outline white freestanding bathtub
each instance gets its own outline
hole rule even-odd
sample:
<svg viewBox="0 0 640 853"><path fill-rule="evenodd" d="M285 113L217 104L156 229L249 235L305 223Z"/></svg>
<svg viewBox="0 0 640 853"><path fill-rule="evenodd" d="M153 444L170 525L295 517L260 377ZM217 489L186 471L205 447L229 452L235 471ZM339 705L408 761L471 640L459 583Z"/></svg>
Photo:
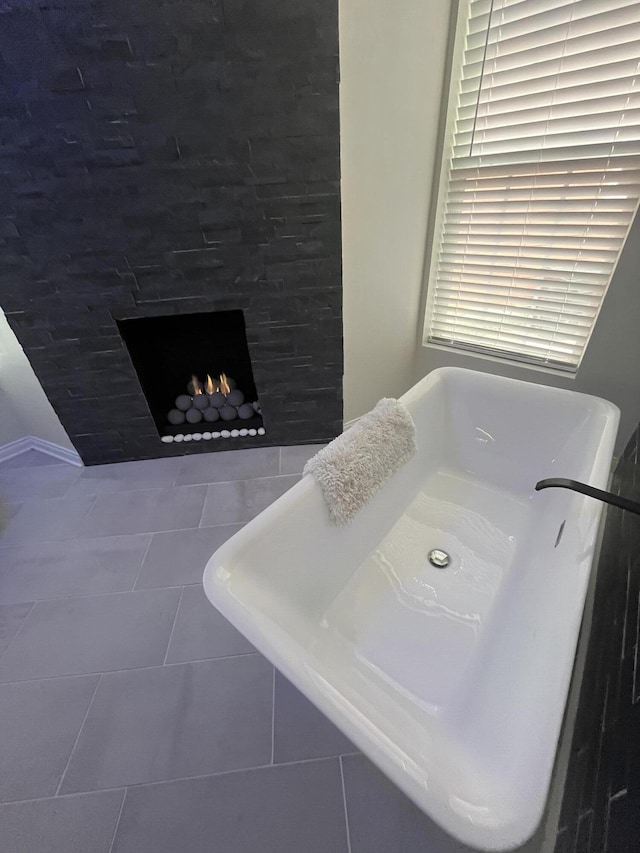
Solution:
<svg viewBox="0 0 640 853"><path fill-rule="evenodd" d="M522 844L534 831L543 813L566 701L602 508L598 501L564 490L533 491L536 481L552 476L573 478L606 489L620 413L614 405L595 397L448 367L431 373L401 398L416 422L418 451L346 528L332 526L317 483L308 476L222 546L209 561L204 576L205 590L212 603L314 703L429 816L454 837L476 848L502 850ZM450 554L450 566L438 570L426 557L434 547Z"/></svg>

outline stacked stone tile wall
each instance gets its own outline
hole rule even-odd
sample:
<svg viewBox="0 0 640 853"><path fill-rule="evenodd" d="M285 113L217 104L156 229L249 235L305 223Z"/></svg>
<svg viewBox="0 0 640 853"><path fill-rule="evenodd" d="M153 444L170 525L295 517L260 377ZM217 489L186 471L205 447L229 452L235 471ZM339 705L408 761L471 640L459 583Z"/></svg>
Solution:
<svg viewBox="0 0 640 853"><path fill-rule="evenodd" d="M555 853L635 853L640 847L640 516L608 506L597 575L592 623ZM611 488L615 493L640 502L640 426L632 436L615 470Z"/></svg>
<svg viewBox="0 0 640 853"><path fill-rule="evenodd" d="M264 439L242 440L242 446L326 441L342 429L341 237L340 231L337 0L0 0L0 303L69 436L87 464L241 446L228 441L164 446L160 441L114 319L231 309L243 309L255 377L268 429Z"/></svg>

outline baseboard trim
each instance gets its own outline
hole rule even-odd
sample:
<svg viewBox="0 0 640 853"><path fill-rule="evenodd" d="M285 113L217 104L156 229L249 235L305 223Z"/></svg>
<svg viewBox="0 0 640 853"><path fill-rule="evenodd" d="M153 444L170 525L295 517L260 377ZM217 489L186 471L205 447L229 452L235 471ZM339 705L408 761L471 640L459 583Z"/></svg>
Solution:
<svg viewBox="0 0 640 853"><path fill-rule="evenodd" d="M37 437L29 435L6 444L0 447L0 463L7 461L21 454L30 450L35 450L59 460L80 467L84 467L82 460L77 452Z"/></svg>

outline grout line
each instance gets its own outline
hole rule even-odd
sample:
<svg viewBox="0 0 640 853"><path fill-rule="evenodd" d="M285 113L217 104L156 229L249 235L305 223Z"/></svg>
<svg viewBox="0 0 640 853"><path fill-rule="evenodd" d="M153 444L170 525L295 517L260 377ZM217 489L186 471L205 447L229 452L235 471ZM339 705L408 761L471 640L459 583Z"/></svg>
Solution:
<svg viewBox="0 0 640 853"><path fill-rule="evenodd" d="M162 665L165 666L167 662L167 660L178 617L184 592L184 586L183 586L179 597L169 638Z"/></svg>
<svg viewBox="0 0 640 853"><path fill-rule="evenodd" d="M351 847L350 834L346 793L346 789L344 775L343 760L343 756L339 756L339 760L342 788L345 825L346 829L347 849L348 853L351 853Z"/></svg>
<svg viewBox="0 0 640 853"><path fill-rule="evenodd" d="M67 497L70 490L78 481L82 477L82 472L86 469L75 466L77 473L76 477L69 484L61 496L63 498ZM73 495L69 496L73 498Z"/></svg>
<svg viewBox="0 0 640 853"><path fill-rule="evenodd" d="M144 592L149 593L169 589L179 589L186 585L197 585L195 584L175 584L174 586L152 587L148 588L136 589L129 588L125 589L106 592L89 592L80 594L66 595L59 595L54 597L38 599L33 599L33 604L44 604L50 602L55 602L66 601L70 599L83 598L103 597L125 595L132 593L140 593ZM31 599L23 601L0 601L0 606L11 606L31 603Z"/></svg>
<svg viewBox="0 0 640 853"><path fill-rule="evenodd" d="M7 646L0 655L0 661L11 647L22 631L33 610L36 605L37 601L33 601L28 611L15 634L11 639ZM19 604L27 604L31 602L18 602L12 603L6 606L16 606Z"/></svg>
<svg viewBox="0 0 640 853"><path fill-rule="evenodd" d="M273 670L272 691L272 716L271 739L271 764L274 765L275 747L275 687L276 671L275 666L272 666Z"/></svg>
<svg viewBox="0 0 640 853"><path fill-rule="evenodd" d="M208 497L208 486L205 487L205 492L203 501L200 515L197 527L197 529L201 529Z"/></svg>
<svg viewBox="0 0 640 853"><path fill-rule="evenodd" d="M101 682L102 675L98 675L97 682L90 702L88 706L72 748L68 759L55 793L55 797L59 796L62 786L81 735L98 691L99 686Z"/></svg>
<svg viewBox="0 0 640 853"><path fill-rule="evenodd" d="M202 587L202 581L197 581L190 583L176 583L153 587L130 588L126 589L107 592L88 592L79 594L67 595L57 595L45 598L38 598L26 600L10 600L6 601L0 600L0 606L16 606L22 604L34 604L61 601L78 598L86 598L102 596L112 596L125 594L133 592L151 592L169 589L180 589L184 587L193 586ZM2 549L0 549L1 556Z"/></svg>
<svg viewBox="0 0 640 853"><path fill-rule="evenodd" d="M148 530L128 532L122 532L107 534L100 534L93 536L73 536L57 539L28 539L12 542L3 547L11 548L56 543L68 543L72 541L87 542L96 539L105 539L122 536L127 536L146 535L158 533L162 533L181 532L187 530L196 530L200 527L185 527L155 530ZM205 528L230 526L238 524L244 525L248 522L231 522L215 525L204 525Z"/></svg>
<svg viewBox="0 0 640 853"><path fill-rule="evenodd" d="M149 536L149 540L145 549L137 572L135 577L134 582L129 591L136 591L136 586L142 572L143 567L148 554L155 534L144 534Z"/></svg>
<svg viewBox="0 0 640 853"><path fill-rule="evenodd" d="M261 770L275 770L280 768L332 761L336 760L339 756L329 756L320 758L304 759L280 763L274 765L268 764L255 765L222 771L189 776L133 783L126 785L122 784L103 788L96 788L89 791L81 791L71 792L54 797L51 796L9 801L0 803L0 809L4 806L35 802L72 797L85 796L109 791L135 788L153 785L168 784L191 781L201 779L222 777L239 773Z"/></svg>
<svg viewBox="0 0 640 853"><path fill-rule="evenodd" d="M233 483L247 482L251 481L276 478L282 476L295 476L295 474L279 474L280 466L277 473L263 475L259 477L244 477L232 479L182 484L176 484L175 479L170 485L126 488L104 491L88 492L84 494L67 495L66 491L63 495L36 498L21 498L22 502L30 502L48 500L61 500L67 497L72 499L89 498L96 499L125 495L133 492L166 491L177 489L184 489L207 488L211 486Z"/></svg>
<svg viewBox="0 0 640 853"><path fill-rule="evenodd" d="M277 449L279 450L278 457L278 471L279 475L282 475L282 446Z"/></svg>
<svg viewBox="0 0 640 853"><path fill-rule="evenodd" d="M124 790L121 806L116 820L113 834L109 848L108 853L112 853L113 848L123 812L128 789L126 787Z"/></svg>
<svg viewBox="0 0 640 853"><path fill-rule="evenodd" d="M127 786L121 785L108 788L66 793L59 796L50 795L41 797L36 797L28 799L12 800L0 802L0 810L6 806L20 805L30 803L45 801L54 799L61 800L80 797L89 797L107 792L120 790L124 792Z"/></svg>
<svg viewBox="0 0 640 853"><path fill-rule="evenodd" d="M137 666L121 669L108 670L99 672L72 673L28 678L8 681L0 681L0 690L4 685L28 683L33 682L67 678L85 678L91 676L111 675L128 672L177 666L185 666L193 664L206 663L210 663L216 661L257 656L264 657L257 649L256 651L230 655L226 655L212 658L171 662L164 664L158 664L142 666Z"/></svg>
<svg viewBox="0 0 640 853"><path fill-rule="evenodd" d="M0 555L5 550L14 549L36 548L40 546L55 544L67 545L71 542L87 543L96 540L114 539L119 537L150 536L162 533L166 533L181 532L189 530L194 531L201 529L197 526L191 527L169 529L165 529L154 531L143 531L131 533L121 533L105 534L88 537L72 537L65 539L42 540L36 539L32 539L0 545ZM203 529L210 529L224 527L243 527L247 522L226 522L221 524L204 525Z"/></svg>

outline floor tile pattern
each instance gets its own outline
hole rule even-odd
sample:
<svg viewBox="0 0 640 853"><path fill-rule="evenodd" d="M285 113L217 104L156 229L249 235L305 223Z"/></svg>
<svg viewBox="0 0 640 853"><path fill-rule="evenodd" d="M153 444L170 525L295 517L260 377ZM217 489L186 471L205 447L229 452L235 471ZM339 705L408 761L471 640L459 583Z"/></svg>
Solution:
<svg viewBox="0 0 640 853"><path fill-rule="evenodd" d="M210 605L200 585L205 562L221 544L298 480L303 464L316 448L269 448L77 468L32 451L0 465L0 494L15 510L0 542L0 849L18 853L211 853L355 853L348 831L348 809L354 808L355 843L362 844L363 802L380 775L361 757L360 774L370 778L360 794L361 780L350 771L356 748L321 714ZM372 803L381 810L385 796L396 810L398 800L411 810L401 793L383 788ZM402 853L426 850L419 840Z"/></svg>

